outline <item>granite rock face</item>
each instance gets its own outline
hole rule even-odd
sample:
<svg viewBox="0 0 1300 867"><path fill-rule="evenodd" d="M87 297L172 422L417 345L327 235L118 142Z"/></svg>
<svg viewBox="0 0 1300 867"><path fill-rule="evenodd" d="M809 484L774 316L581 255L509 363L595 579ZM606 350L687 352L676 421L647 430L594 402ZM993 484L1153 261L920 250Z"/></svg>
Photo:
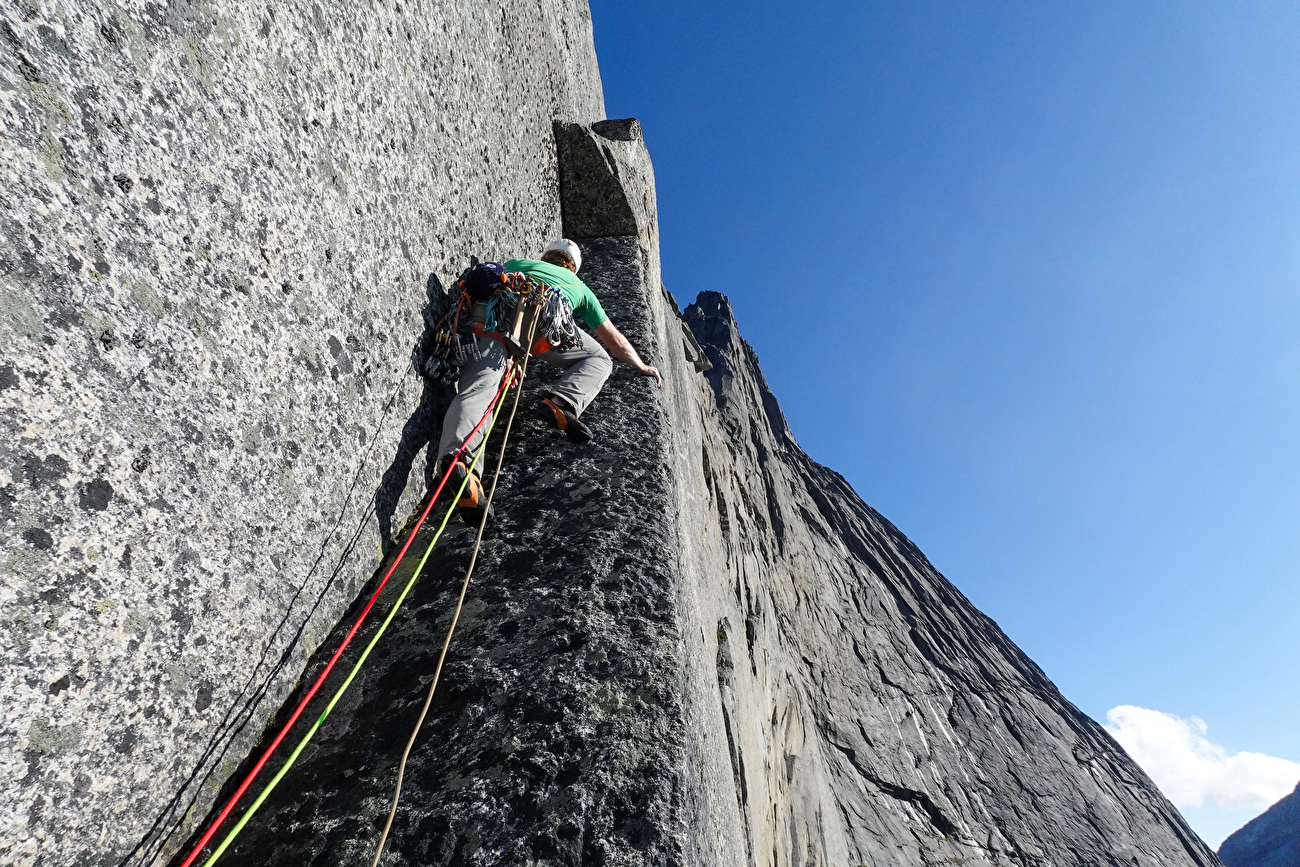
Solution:
<svg viewBox="0 0 1300 867"><path fill-rule="evenodd" d="M1120 748L839 477L800 451L723 296L705 290L683 316L660 281L653 169L635 120L605 120L585 3L248 6L221 3L13 6L0 25L5 174L0 240L0 530L5 676L0 685L0 862L33 865L165 863L255 753L254 741L323 665L373 581L375 526L416 506L426 473L418 449L434 433L447 394L405 372L428 313L471 254L497 259L535 250L562 228L584 246L584 275L618 325L666 376L662 390L621 364L585 417L598 439L578 447L531 417L531 404L555 371L533 365L498 493L499 507L433 709L413 756L386 864L675 865L1217 865L1216 859ZM457 522L431 557L407 604L319 735L223 859L223 864L365 863L385 816L399 754L422 701L473 537ZM313 720L370 635L364 629L306 716ZM417 561L410 559L379 601L382 615Z"/></svg>
<svg viewBox="0 0 1300 867"><path fill-rule="evenodd" d="M1283 798L1267 810L1227 838L1220 846L1218 854L1225 867L1300 867L1300 784L1295 791Z"/></svg>
<svg viewBox="0 0 1300 867"><path fill-rule="evenodd" d="M710 706L701 686L697 733L687 742L701 744L720 714L735 779L736 809L748 838L748 864L855 864L1214 865L1216 859L1145 775L1099 725L1073 707L992 622L973 607L893 525L863 503L839 475L810 460L796 445L750 347L741 339L725 297L706 291L684 314L711 361L712 423L678 440L679 492L696 597L691 607L701 629L717 624L717 656L708 642L694 666L701 683L716 669L717 697ZM704 470L687 474L692 458Z"/></svg>
<svg viewBox="0 0 1300 867"><path fill-rule="evenodd" d="M576 240L616 236L637 236L648 248L657 242L657 212L653 171L642 138L640 124L636 119L602 120L589 126L575 123L556 123L555 131L559 160L565 235Z"/></svg>
<svg viewBox="0 0 1300 867"><path fill-rule="evenodd" d="M578 448L531 417L531 407L554 372L534 362L510 444L498 496L499 512L483 551L438 695L407 770L403 801L385 863L682 863L684 842L679 838L677 772L684 759L675 583L676 540L670 523L643 520L672 500L673 483L666 460L667 418L649 383L621 366L585 418L599 433L597 442ZM230 864L360 863L369 858L391 796L395 765L423 700L473 542L473 531L454 519L402 612L315 742L224 858ZM590 283L609 309L637 309L647 292L634 238L615 238L583 243ZM630 340L646 343L649 321L618 317ZM405 561L391 581L404 584L415 564ZM424 529L413 547L418 555L432 533ZM385 610L397 588L390 586L378 605ZM342 674L332 675L323 692L332 692ZM331 638L336 642L351 622L344 620ZM326 661L318 655L304 682Z"/></svg>
<svg viewBox="0 0 1300 867"><path fill-rule="evenodd" d="M595 442L576 447L531 417L517 424L498 491L500 514L487 540L440 690L408 766L402 804L383 864L776 865L1217 865L1217 859L1106 732L1065 700L1039 669L953 587L897 529L862 502L843 479L801 452L723 296L705 290L683 315L659 281L654 232L645 213L583 195L562 179L564 213L590 220L583 273L616 323L666 375L662 391L621 365L584 418L598 433ZM387 811L399 755L423 699L469 554L472 531L459 527L439 547L375 659L313 745L227 855L231 864L365 863ZM605 154L602 190L613 177L644 176L650 162L637 138L635 152ZM528 408L549 377L538 363L522 398ZM592 176L593 161L567 167L561 138L561 177ZM312 676L350 620L343 620L306 673ZM574 139L601 147L594 130Z"/></svg>
<svg viewBox="0 0 1300 867"><path fill-rule="evenodd" d="M0 620L4 673L0 685L0 864L136 864L169 855L293 686L310 652L335 623L377 562L368 502L420 392L405 374L429 272L454 277L472 253L497 257L538 249L561 229L553 123L603 119L603 103L586 1L248 4L212 0L145 3L15 0L0 11L0 155L4 170L0 241Z"/></svg>

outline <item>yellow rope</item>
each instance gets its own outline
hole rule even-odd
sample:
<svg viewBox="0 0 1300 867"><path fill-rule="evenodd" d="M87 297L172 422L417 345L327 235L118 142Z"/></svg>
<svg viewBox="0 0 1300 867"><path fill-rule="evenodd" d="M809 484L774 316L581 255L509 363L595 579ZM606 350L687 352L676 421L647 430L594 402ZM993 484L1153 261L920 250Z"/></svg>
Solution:
<svg viewBox="0 0 1300 867"><path fill-rule="evenodd" d="M471 474L467 473L460 487L454 495L439 527L414 571L376 632L343 682L336 691L319 717L303 736L286 761L202 866L212 867L243 829L295 763L347 690L392 621L419 577L433 549L445 528L458 500L463 494ZM488 438L502 408L499 401L470 467L472 472L486 453ZM522 376L518 388L522 391ZM519 403L516 395L515 407Z"/></svg>
<svg viewBox="0 0 1300 867"><path fill-rule="evenodd" d="M408 757L429 710L469 585L477 560L486 523L499 478L513 422L522 391L522 382L527 370L529 355L525 354L520 375L520 384L516 390L514 400L503 438L492 482L477 532L470 562L464 578L457 603L436 665L433 680L428 690L423 707L402 754L392 804L372 862L371 867L377 867L398 807ZM524 347L531 347L536 327L536 319Z"/></svg>

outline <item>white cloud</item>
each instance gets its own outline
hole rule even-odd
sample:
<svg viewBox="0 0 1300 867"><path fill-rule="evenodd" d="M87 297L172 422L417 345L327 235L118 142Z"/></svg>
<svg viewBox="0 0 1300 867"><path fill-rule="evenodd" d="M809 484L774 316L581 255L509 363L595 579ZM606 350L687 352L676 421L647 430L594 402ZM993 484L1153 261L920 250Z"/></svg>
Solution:
<svg viewBox="0 0 1300 867"><path fill-rule="evenodd" d="M1200 808L1208 802L1224 808L1266 808L1293 790L1300 779L1300 764L1259 753L1244 752L1228 755L1224 747L1207 740L1207 725L1198 716L1188 719L1126 704L1112 709L1107 714L1107 729L1175 805L1181 808Z"/></svg>

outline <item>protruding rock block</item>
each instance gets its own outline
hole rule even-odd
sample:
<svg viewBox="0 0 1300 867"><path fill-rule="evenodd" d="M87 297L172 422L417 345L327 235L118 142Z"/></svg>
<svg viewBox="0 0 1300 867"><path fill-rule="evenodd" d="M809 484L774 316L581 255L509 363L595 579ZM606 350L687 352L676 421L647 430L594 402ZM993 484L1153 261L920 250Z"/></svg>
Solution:
<svg viewBox="0 0 1300 867"><path fill-rule="evenodd" d="M589 126L575 123L555 123L555 135L559 157L561 202L565 234L575 240L616 236L636 236L648 245L657 232L657 216L653 168L637 119L601 120Z"/></svg>

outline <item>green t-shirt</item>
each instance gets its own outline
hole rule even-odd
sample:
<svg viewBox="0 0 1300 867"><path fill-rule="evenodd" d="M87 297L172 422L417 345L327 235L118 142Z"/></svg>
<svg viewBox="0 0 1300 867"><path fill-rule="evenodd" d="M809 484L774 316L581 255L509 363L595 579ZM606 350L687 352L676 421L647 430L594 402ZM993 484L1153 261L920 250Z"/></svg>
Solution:
<svg viewBox="0 0 1300 867"><path fill-rule="evenodd" d="M579 318L592 330L608 321L608 317L592 290L575 274L566 268L538 260L526 259L513 259L503 264L506 272L520 272L541 283L558 289Z"/></svg>

